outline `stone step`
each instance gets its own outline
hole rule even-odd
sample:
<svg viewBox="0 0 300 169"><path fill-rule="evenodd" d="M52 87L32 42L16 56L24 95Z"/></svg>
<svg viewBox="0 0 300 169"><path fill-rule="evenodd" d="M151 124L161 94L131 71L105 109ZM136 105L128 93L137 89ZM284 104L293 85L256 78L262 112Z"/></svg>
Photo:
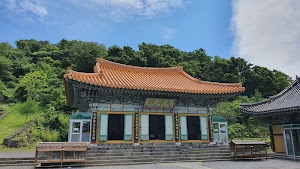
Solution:
<svg viewBox="0 0 300 169"><path fill-rule="evenodd" d="M131 164L142 164L153 163L166 162L189 161L211 161L230 160L230 150L228 146L214 147L205 147L202 145L188 145L178 146L173 144L171 145L155 145L129 146L122 146L110 147L106 148L102 146L98 146L88 150L87 157L88 155L88 165L92 166L97 165L108 165ZM0 158L0 166L34 166L34 157L26 157L24 158ZM71 164L65 164L66 166L70 166L74 164L70 163ZM45 168L44 165L40 167Z"/></svg>
<svg viewBox="0 0 300 169"><path fill-rule="evenodd" d="M200 150L202 151L192 150L188 150L184 151L155 151L135 152L126 151L112 152L88 152L87 156L113 156L130 155L143 155L160 154L187 154L191 153L200 154L219 153L229 153L230 155L230 151L229 150L217 151L208 151Z"/></svg>
<svg viewBox="0 0 300 169"><path fill-rule="evenodd" d="M71 163L62 163L62 165L60 164L54 164L40 165L41 164L35 165L37 166L35 168L39 169L39 168L43 169L44 168L48 169L51 168L49 169L53 168L51 169L66 168L81 168L87 166L87 164L83 163L75 163L77 164ZM94 164L93 166L95 166Z"/></svg>
<svg viewBox="0 0 300 169"><path fill-rule="evenodd" d="M33 160L0 160L0 164L6 164L21 163L32 163L35 161Z"/></svg>
<svg viewBox="0 0 300 169"><path fill-rule="evenodd" d="M0 161L11 160L33 160L36 158L32 157L22 157L18 158L20 157L15 158L17 157L12 158L8 158L4 157L6 158L0 158Z"/></svg>
<svg viewBox="0 0 300 169"><path fill-rule="evenodd" d="M217 152L207 152L203 153L197 152L185 152L176 151L172 152L137 152L133 153L129 152L115 153L88 153L87 156L89 157L106 156L132 156L149 155L164 155L181 154L194 154L201 155L218 154L230 154L230 152L229 151Z"/></svg>
<svg viewBox="0 0 300 169"><path fill-rule="evenodd" d="M0 164L0 167L11 166L34 166L34 163L10 163L6 164Z"/></svg>
<svg viewBox="0 0 300 169"><path fill-rule="evenodd" d="M104 156L88 157L88 160L106 160L123 159L141 159L158 158L167 158L174 157L172 158L183 157L215 157L226 158L230 157L230 154L226 153L222 154L212 154L202 155L202 156L198 154L182 154L164 155L148 155L130 156Z"/></svg>
<svg viewBox="0 0 300 169"><path fill-rule="evenodd" d="M118 152L141 152L158 151L206 151L204 152L211 151L230 151L230 149L228 148L199 148L183 149L176 148L172 149L157 149L146 148L142 149L125 149L103 150L102 149L98 150L88 150L88 153L101 153Z"/></svg>
<svg viewBox="0 0 300 169"><path fill-rule="evenodd" d="M269 154L268 158L274 158L287 160L300 161L300 157L294 156L279 155L272 155L274 154L270 155Z"/></svg>
<svg viewBox="0 0 300 169"><path fill-rule="evenodd" d="M215 146L222 147L229 147L229 144L222 144L216 145L218 144L199 143L181 143L180 145L173 143L141 143L138 145L134 145L131 143L127 144L103 144L93 145L89 145L89 147L188 147L186 146L199 147Z"/></svg>
<svg viewBox="0 0 300 169"><path fill-rule="evenodd" d="M90 155L86 156L89 158L96 157L101 157L105 158L110 157L112 158L117 157L123 157L138 156L136 157L141 156L150 156L163 155L167 156L176 155L182 155L186 156L191 155L203 156L216 155L222 155L226 154L227 155L231 155L231 154L227 152L221 153L207 153L203 154L195 153L181 153L175 152L177 153L169 153L171 154L163 153L152 153L136 154L113 154L97 155Z"/></svg>
<svg viewBox="0 0 300 169"><path fill-rule="evenodd" d="M183 160L179 161L164 161L158 162L154 161L142 162L135 162L127 163L129 162L124 163L120 162L121 163L104 163L90 164L86 164L86 166L99 166L116 165L131 165L148 164L165 163L175 163L179 162L177 163L186 162L199 162L199 160ZM210 161L208 162L219 161L227 161L230 159L210 159L208 160L201 160L201 162L206 162Z"/></svg>
<svg viewBox="0 0 300 169"><path fill-rule="evenodd" d="M124 159L106 160L92 160L87 162L87 164L95 164L93 165L101 164L105 164L109 165L117 163L128 163L132 164L138 162L144 162L146 163L151 162L160 163L158 162L181 161L203 161L220 160L228 160L230 159L228 155L228 157L213 157L210 156L206 157L177 157L159 158L149 158L131 159Z"/></svg>
<svg viewBox="0 0 300 169"><path fill-rule="evenodd" d="M108 149L134 149L151 148L229 148L229 146L215 146L217 145L209 146L194 146L188 145L184 146L180 145L162 146L157 146L153 145L149 146L120 146L104 145L106 146L101 145L99 146L89 147L89 149L95 149L99 148Z"/></svg>

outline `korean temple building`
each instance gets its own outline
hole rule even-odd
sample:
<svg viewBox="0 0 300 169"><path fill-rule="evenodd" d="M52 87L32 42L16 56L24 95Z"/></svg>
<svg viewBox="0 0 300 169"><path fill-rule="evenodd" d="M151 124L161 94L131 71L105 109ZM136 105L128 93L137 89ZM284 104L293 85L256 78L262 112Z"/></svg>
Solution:
<svg viewBox="0 0 300 169"><path fill-rule="evenodd" d="M273 151L280 153L285 153L289 156L300 156L300 78L296 76L296 80L292 84L282 91L276 95L269 97L269 99L260 102L249 104L241 104L240 109L243 113L249 114L260 118L270 124L270 129L271 139Z"/></svg>
<svg viewBox="0 0 300 169"><path fill-rule="evenodd" d="M67 101L67 105L76 108L82 112L74 114L71 118L69 137L69 142L87 142L99 144L146 143L179 143L192 142L207 143L212 141L212 126L211 111L213 106L227 98L233 97L243 92L244 88L241 83L230 84L204 81L194 78L183 71L183 67L161 68L140 67L121 64L109 61L99 57L94 68L94 73L89 73L77 72L68 68L64 78Z"/></svg>

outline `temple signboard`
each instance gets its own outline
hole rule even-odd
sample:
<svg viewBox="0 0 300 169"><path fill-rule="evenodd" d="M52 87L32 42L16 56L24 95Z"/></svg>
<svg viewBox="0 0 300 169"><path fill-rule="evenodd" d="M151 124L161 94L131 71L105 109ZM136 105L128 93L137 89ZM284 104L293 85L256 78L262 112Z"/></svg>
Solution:
<svg viewBox="0 0 300 169"><path fill-rule="evenodd" d="M159 109L168 109L173 108L175 103L175 99L171 99L157 98L146 98L145 105L144 103L144 108L147 108L152 109L150 108Z"/></svg>

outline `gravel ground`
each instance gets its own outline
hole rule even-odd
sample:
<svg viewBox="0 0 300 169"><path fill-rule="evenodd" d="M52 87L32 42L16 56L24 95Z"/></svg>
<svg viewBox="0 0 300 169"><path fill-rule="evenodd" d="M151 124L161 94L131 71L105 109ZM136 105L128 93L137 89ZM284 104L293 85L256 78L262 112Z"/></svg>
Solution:
<svg viewBox="0 0 300 169"><path fill-rule="evenodd" d="M239 162L231 161L206 162L200 163L202 162L191 162L169 163L149 164L137 165L130 165L108 166L87 167L77 168L72 168L75 169L300 169L300 162L291 161L287 160L271 159L267 159L269 160L253 161L237 161ZM34 167L28 166L13 166L9 167L0 167L2 169L31 169Z"/></svg>

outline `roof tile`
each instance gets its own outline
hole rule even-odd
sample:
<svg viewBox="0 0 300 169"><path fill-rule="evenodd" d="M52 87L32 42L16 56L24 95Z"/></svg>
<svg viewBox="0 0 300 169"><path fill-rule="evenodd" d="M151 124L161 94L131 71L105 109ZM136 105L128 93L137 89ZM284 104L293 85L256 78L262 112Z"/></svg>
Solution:
<svg viewBox="0 0 300 169"><path fill-rule="evenodd" d="M266 100L254 103L242 104L241 105L239 109L240 110L245 113L255 114L259 115L266 114L274 113L291 112L296 110L300 110L300 84L299 82L300 78L298 78L289 86L279 93L273 96Z"/></svg>
<svg viewBox="0 0 300 169"><path fill-rule="evenodd" d="M232 84L212 82L202 81L198 79L194 78L183 71L182 67L162 68L155 68L131 66L108 61L98 57L96 64L94 68L94 73L89 73L77 72L68 68L64 78L81 82L89 84L94 85L105 87L120 88L130 89L147 90L162 91L173 92L192 93L197 94L218 94L235 93L239 93L244 91L244 87L242 87L241 83L236 83Z"/></svg>

